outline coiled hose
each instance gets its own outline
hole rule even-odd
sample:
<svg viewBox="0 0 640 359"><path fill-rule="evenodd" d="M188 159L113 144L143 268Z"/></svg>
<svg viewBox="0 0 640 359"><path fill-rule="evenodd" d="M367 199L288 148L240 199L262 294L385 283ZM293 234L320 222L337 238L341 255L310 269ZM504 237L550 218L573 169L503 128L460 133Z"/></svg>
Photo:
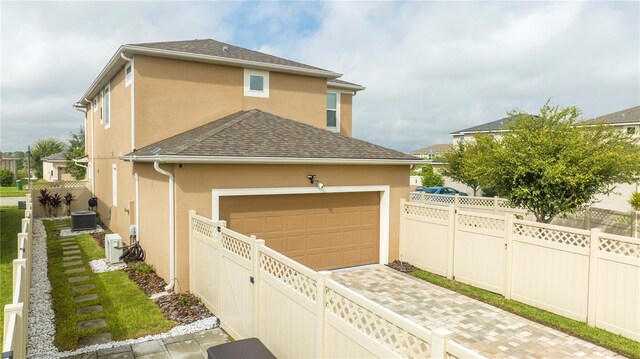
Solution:
<svg viewBox="0 0 640 359"><path fill-rule="evenodd" d="M144 261L144 260L146 256L145 252L139 244L140 243L136 241L134 244L127 247L126 248L123 253L119 258L121 261L127 259L125 260L136 261Z"/></svg>

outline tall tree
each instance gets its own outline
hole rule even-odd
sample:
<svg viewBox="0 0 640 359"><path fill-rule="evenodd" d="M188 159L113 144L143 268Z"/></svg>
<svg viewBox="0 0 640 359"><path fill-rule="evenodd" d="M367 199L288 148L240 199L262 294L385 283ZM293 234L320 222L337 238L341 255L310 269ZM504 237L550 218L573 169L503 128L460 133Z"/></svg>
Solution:
<svg viewBox="0 0 640 359"><path fill-rule="evenodd" d="M477 158L480 154L479 151L479 147L476 142L472 141L464 142L461 141L453 145L452 151L444 155L444 159L447 164L442 171L442 175L464 184L473 189L473 195L476 196L477 192L480 188L480 183L478 169L476 165Z"/></svg>
<svg viewBox="0 0 640 359"><path fill-rule="evenodd" d="M609 194L620 183L636 182L640 176L640 147L637 139L624 132L603 124L585 125L577 123L581 111L576 107L559 108L546 102L537 115L531 115L518 110L510 111L509 115L517 118L507 126L508 132L502 133L500 137L484 136L476 139L480 155L476 157L480 183L493 188L498 195L508 198L513 205L525 208L534 214L538 222L550 223L557 214L576 212L594 201L596 194Z"/></svg>
<svg viewBox="0 0 640 359"><path fill-rule="evenodd" d="M42 160L43 158L60 152L65 149L65 144L59 140L54 138L45 138L37 141L31 147L31 171L35 174L36 178L42 178L43 174L43 167Z"/></svg>
<svg viewBox="0 0 640 359"><path fill-rule="evenodd" d="M435 173L434 169L432 165L426 165L422 167L421 174L421 178L422 186L427 187L438 187L444 185L444 179L439 174Z"/></svg>
<svg viewBox="0 0 640 359"><path fill-rule="evenodd" d="M85 178L86 168L77 165L73 160L85 156L85 132L83 127L80 127L76 133L72 132L69 139L68 150L65 155L66 161L66 171L72 175L76 180L80 180Z"/></svg>

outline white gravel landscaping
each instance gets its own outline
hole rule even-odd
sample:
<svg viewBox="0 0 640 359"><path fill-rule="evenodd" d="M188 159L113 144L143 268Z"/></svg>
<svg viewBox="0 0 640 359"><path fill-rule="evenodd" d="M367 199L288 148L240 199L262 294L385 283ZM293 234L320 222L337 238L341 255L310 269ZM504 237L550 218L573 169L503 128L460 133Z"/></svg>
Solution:
<svg viewBox="0 0 640 359"><path fill-rule="evenodd" d="M139 338L100 344L84 347L73 351L59 352L54 343L55 334L54 315L51 302L51 285L48 278L46 232L41 219L33 219L33 233L32 284L30 292L31 299L29 313L28 331L27 358L58 358L126 345L194 333L218 327L219 323L218 319L214 316L200 320L190 324L177 326L165 333L151 335ZM65 218L50 218L49 220L60 220Z"/></svg>
<svg viewBox="0 0 640 359"><path fill-rule="evenodd" d="M104 231L103 230L100 226L96 226L96 229L91 230L77 231L73 231L69 228L62 229L60 233L61 238L62 237L66 237L73 236L80 234L84 234L97 233Z"/></svg>
<svg viewBox="0 0 640 359"><path fill-rule="evenodd" d="M102 258L103 259L94 260L89 262L91 269L94 273L101 273L114 271L123 269L127 267L126 263L121 263L111 264L107 263L106 259Z"/></svg>

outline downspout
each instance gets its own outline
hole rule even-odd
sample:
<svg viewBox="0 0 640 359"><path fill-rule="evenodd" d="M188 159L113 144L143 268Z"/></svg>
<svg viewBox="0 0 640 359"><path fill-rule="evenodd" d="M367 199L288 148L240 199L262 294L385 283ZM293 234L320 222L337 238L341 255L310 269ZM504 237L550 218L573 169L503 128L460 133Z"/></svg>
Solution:
<svg viewBox="0 0 640 359"><path fill-rule="evenodd" d="M169 177L169 246L170 254L169 252L170 268L170 281L168 285L164 288L166 291L170 291L173 289L175 282L175 230L174 195L174 176L172 173L160 168L158 161L154 161L154 169L159 173Z"/></svg>
<svg viewBox="0 0 640 359"><path fill-rule="evenodd" d="M135 200L136 208L135 212L136 234L136 242L139 242L140 236L139 214L140 203L139 202L139 177L138 172L135 172L134 179L135 177Z"/></svg>
<svg viewBox="0 0 640 359"><path fill-rule="evenodd" d="M92 107L91 110L91 166L91 188L92 196L95 196L95 148L94 144L95 140L94 136L95 118L94 119L95 110L93 107L93 102L90 102ZM85 101L89 101L85 97ZM86 132L85 135L86 137Z"/></svg>
<svg viewBox="0 0 640 359"><path fill-rule="evenodd" d="M130 93L131 101L131 112L130 116L131 120L131 148L132 152L136 152L135 141L135 93L134 89L135 87L134 62L133 58L129 58L124 55L124 53L120 53L120 56L131 65L131 83L130 87L131 95ZM125 82L126 80L126 67L125 69Z"/></svg>

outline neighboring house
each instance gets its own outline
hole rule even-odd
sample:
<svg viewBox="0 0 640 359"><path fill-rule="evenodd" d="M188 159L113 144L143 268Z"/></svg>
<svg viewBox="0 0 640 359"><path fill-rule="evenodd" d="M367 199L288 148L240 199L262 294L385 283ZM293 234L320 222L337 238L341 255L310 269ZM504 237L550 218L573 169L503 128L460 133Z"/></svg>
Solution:
<svg viewBox="0 0 640 359"><path fill-rule="evenodd" d="M86 145L92 190L98 199L98 211L108 228L127 238L132 224L151 264L155 265L159 274L169 282L177 281L179 290L189 289L189 209L216 220L225 220L231 229L266 240L267 245L314 269L330 269L372 263L384 263L398 258L400 199L408 197L409 165L423 162L415 157L352 138L352 100L365 87L337 79L341 74L212 40L194 40L121 46L75 106L86 109ZM175 243L175 261L172 261L172 243Z"/></svg>
<svg viewBox="0 0 640 359"><path fill-rule="evenodd" d="M584 121L580 123L585 125L601 123L612 126L620 130L630 134L636 137L640 137L640 106L630 108L598 117L594 119Z"/></svg>
<svg viewBox="0 0 640 359"><path fill-rule="evenodd" d="M76 179L70 174L66 170L66 150L58 153L48 156L42 159L43 167L43 178L49 182L66 181L72 181Z"/></svg>
<svg viewBox="0 0 640 359"><path fill-rule="evenodd" d="M435 162L442 162L442 159L445 154L451 152L452 148L452 144L437 144L422 148L409 152L409 154L418 157L422 158L428 161Z"/></svg>
<svg viewBox="0 0 640 359"><path fill-rule="evenodd" d="M17 163L20 159L16 157L13 153L0 153L0 169L7 169L11 171L14 175L14 178L17 172Z"/></svg>

